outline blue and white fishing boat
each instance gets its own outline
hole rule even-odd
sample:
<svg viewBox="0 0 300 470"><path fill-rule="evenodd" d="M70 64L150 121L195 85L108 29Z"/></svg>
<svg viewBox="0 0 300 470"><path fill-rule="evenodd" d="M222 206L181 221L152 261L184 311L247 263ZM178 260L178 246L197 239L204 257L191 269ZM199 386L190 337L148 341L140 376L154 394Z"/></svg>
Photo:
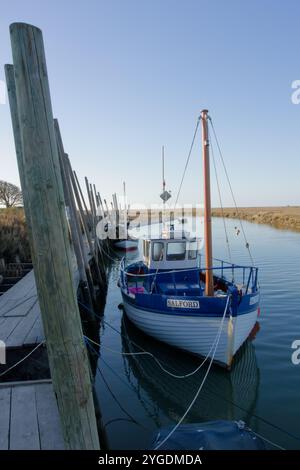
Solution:
<svg viewBox="0 0 300 470"><path fill-rule="evenodd" d="M203 147L204 173L204 229L205 265L202 267L199 238L191 237L183 231L177 232L173 230L166 231L158 238L143 239L143 260L126 266L123 259L120 269L120 283L125 313L136 326L146 333L166 343L196 355L211 358L220 365L230 368L235 354L248 337L256 323L259 311L258 267L237 265L220 260L214 260L212 256L211 206L210 197L208 122L208 110L203 110L201 114Z"/></svg>

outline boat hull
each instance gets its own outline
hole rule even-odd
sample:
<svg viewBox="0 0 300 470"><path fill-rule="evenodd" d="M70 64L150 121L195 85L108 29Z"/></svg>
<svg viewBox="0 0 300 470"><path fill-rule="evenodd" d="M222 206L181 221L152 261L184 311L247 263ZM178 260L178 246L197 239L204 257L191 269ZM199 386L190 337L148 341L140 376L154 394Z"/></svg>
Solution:
<svg viewBox="0 0 300 470"><path fill-rule="evenodd" d="M213 345L218 333L222 319L218 316L172 315L139 308L128 300L126 294L122 293L125 312L129 319L139 328L145 333L161 341L198 356L204 357L206 356L211 357L214 349ZM252 310L234 317L228 315L225 317L217 349L214 357L214 361L227 368L231 366L232 360L234 355L250 334L257 320L258 310L256 305Z"/></svg>

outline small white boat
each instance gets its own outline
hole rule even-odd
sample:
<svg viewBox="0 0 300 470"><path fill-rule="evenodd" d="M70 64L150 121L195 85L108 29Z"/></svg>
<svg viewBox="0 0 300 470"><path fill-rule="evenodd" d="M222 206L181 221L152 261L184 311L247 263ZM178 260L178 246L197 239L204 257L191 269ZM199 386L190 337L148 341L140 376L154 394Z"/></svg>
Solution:
<svg viewBox="0 0 300 470"><path fill-rule="evenodd" d="M138 239L128 238L126 239L120 240L116 240L114 243L114 248L119 250L126 251L133 251L137 249L138 247Z"/></svg>
<svg viewBox="0 0 300 470"><path fill-rule="evenodd" d="M129 234L130 222L128 213L129 211L129 207L126 202L126 187L124 181L123 185L124 197L124 206L123 210L120 210L116 194L113 194L113 206L116 216L111 228L113 232L113 236L111 236L113 246L116 250L125 251L133 251L137 249L139 240ZM120 215L123 216L120 221Z"/></svg>
<svg viewBox="0 0 300 470"><path fill-rule="evenodd" d="M143 245L143 260L126 266L123 259L120 270L120 284L125 312L132 322L144 332L170 345L200 356L211 358L223 366L230 368L234 355L249 336L257 320L259 309L258 268L252 266L238 265L219 260L213 260L212 247L209 171L208 131L207 127L208 113L205 109L202 113L203 141L203 152L205 175L204 219L205 239L205 266L201 267L201 258L199 254L199 239L190 237L182 230L176 233L170 229L169 234L156 239L145 239Z"/></svg>

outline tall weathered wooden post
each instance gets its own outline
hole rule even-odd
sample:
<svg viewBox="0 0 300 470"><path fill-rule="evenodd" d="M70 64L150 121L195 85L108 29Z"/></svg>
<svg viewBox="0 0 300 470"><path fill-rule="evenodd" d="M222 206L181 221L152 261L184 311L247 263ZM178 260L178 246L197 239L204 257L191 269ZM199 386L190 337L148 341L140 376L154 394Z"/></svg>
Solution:
<svg viewBox="0 0 300 470"><path fill-rule="evenodd" d="M54 129L53 118L42 34L38 28L27 24L15 23L10 26L18 114L22 148L23 170L20 165L21 179L26 201L25 209L27 218L31 221L32 251L35 275L54 389L56 393L66 447L72 449L99 449L99 443L92 392L87 353L84 342L73 277L73 272L58 154Z"/></svg>
<svg viewBox="0 0 300 470"><path fill-rule="evenodd" d="M16 93L16 89L14 72L14 68L12 64L8 64L4 66L5 72L8 95L11 115L14 138L17 161L19 171L21 186L23 193L23 203L25 208L27 205L27 201L26 192L24 192L24 188L26 187L22 148L20 126L18 114L18 109ZM28 207L27 209L28 218L26 216L26 222L29 236L31 236L31 225Z"/></svg>

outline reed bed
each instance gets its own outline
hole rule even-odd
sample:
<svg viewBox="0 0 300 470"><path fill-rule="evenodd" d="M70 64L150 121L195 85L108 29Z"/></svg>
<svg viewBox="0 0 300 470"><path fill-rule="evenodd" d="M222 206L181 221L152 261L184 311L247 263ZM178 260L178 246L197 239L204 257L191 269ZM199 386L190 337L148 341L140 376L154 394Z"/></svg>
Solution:
<svg viewBox="0 0 300 470"><path fill-rule="evenodd" d="M11 208L7 209L0 209L0 259L4 259L5 263L13 263L17 261L23 262L27 262L31 260L31 256L25 218L24 212L23 208Z"/></svg>

